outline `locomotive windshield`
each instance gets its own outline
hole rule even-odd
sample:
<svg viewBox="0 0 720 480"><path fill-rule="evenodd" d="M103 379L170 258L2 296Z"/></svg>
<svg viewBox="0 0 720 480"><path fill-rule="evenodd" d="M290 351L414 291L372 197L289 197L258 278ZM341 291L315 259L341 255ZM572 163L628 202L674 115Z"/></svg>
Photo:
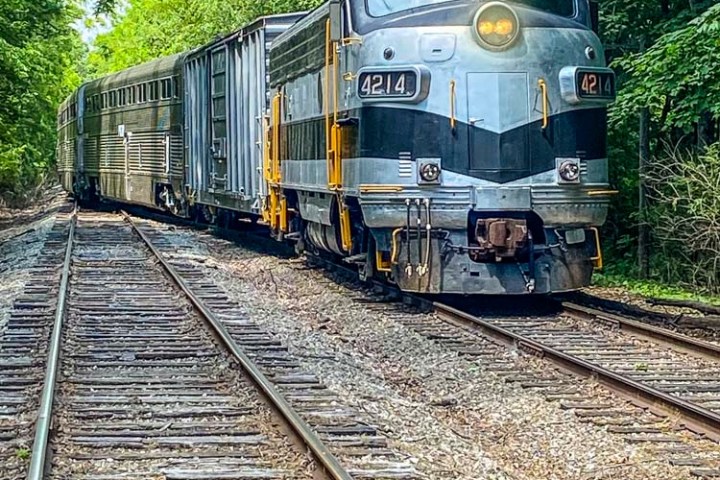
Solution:
<svg viewBox="0 0 720 480"><path fill-rule="evenodd" d="M375 17L379 17L415 8L444 3L449 3L453 0L366 0L369 14ZM575 0L515 0L516 3L558 15L569 17L573 16L575 8Z"/></svg>
<svg viewBox="0 0 720 480"><path fill-rule="evenodd" d="M516 0L516 3L522 4L530 7L552 13L560 16L571 17L574 15L575 7L575 0Z"/></svg>
<svg viewBox="0 0 720 480"><path fill-rule="evenodd" d="M447 3L449 0L377 0L367 0L368 9L368 13L372 16L378 17L387 15L414 8L443 3Z"/></svg>

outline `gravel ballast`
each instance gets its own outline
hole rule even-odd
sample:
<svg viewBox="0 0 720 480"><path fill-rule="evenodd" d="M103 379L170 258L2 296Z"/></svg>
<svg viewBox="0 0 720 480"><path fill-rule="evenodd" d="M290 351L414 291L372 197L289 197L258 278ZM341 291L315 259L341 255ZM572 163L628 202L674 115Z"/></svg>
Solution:
<svg viewBox="0 0 720 480"><path fill-rule="evenodd" d="M15 300L22 291L28 278L28 271L34 264L45 243L46 238L54 223L58 209L67 202L62 193L54 191L41 206L21 211L0 210L0 331L4 328Z"/></svg>
<svg viewBox="0 0 720 480"><path fill-rule="evenodd" d="M361 409L382 427L396 449L408 453L420 472L433 479L591 479L610 478L637 479L692 478L687 467L671 467L653 443L629 442L561 408L559 402L548 402L539 390L523 387L498 373L498 366L548 379L561 373L553 373L546 363L505 350L478 339L479 349L490 353L467 357L418 333L411 324L437 322L431 315L400 311L398 306L369 303L366 293L340 285L319 270L310 269L300 260L266 256L207 235L173 228L171 234L178 247L174 255L205 268L251 318L273 332L289 346L291 352L299 358L347 403ZM621 406L626 404L587 381L575 380L582 388Z"/></svg>

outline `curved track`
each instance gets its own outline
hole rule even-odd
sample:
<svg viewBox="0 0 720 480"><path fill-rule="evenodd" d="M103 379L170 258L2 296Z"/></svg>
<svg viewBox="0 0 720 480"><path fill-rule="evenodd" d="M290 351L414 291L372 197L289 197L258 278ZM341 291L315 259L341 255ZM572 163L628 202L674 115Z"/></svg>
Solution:
<svg viewBox="0 0 720 480"><path fill-rule="evenodd" d="M404 293L391 286L375 282L376 293L385 292L386 296L433 311L443 324L408 325L424 336L447 346L460 354L491 358L494 354L465 334L474 334L557 364L563 373L543 378L502 365L491 367L510 382L520 383L523 387L542 390L548 400L560 401L563 409L572 410L580 417L622 436L632 443L649 443L673 465L691 467L693 475L703 478L720 478L720 450L716 447L720 436L720 345L645 323L567 302L557 306L543 303L525 313L507 315L482 303L455 300L455 306ZM616 402L598 402L587 389L578 387L573 375L590 378L638 408L627 408ZM356 275L346 267L313 256L314 261L349 279Z"/></svg>
<svg viewBox="0 0 720 480"><path fill-rule="evenodd" d="M456 326L553 362L564 370L582 376L591 378L637 406L692 432L715 442L720 438L720 347L664 329L568 303L563 304L562 315L570 318L546 317L504 317L484 318L441 303L434 303L433 308L439 318ZM720 455L696 454L682 445L686 439L679 435L671 435L666 426L657 426L665 422L639 422L635 424L625 421L620 428L614 427L616 433L635 436L630 440L665 444L670 457L679 454L673 461L677 464L697 467L693 473L702 478L720 478ZM611 406L594 403L567 383L555 387L552 381L547 385L533 385L551 390L551 397L568 402L564 408L582 411L582 416L613 417L620 413Z"/></svg>

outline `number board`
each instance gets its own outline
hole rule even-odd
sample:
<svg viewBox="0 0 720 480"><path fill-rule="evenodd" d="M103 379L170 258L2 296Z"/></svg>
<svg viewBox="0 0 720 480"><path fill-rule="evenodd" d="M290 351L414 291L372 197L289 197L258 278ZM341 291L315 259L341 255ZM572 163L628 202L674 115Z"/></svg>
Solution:
<svg viewBox="0 0 720 480"><path fill-rule="evenodd" d="M578 97L585 99L612 99L616 98L616 89L614 72L610 71L594 71L579 69L576 73L576 89Z"/></svg>
<svg viewBox="0 0 720 480"><path fill-rule="evenodd" d="M373 98L411 98L416 95L418 87L418 80L416 72L411 70L402 71L362 72L359 77L358 88L358 93L360 98L368 99Z"/></svg>

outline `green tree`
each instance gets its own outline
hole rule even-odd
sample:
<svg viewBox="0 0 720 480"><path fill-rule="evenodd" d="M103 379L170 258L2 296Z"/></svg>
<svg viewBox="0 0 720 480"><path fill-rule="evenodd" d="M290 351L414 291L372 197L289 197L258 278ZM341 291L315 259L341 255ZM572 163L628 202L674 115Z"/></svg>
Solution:
<svg viewBox="0 0 720 480"><path fill-rule="evenodd" d="M666 97L653 88L652 83L661 81L635 63L647 57L646 67L651 68L656 44L670 39L674 33L681 30L715 3L711 0L661 0L657 2L639 2L632 0L601 0L601 33L609 57L618 74L619 86L619 100L610 110L610 165L612 182L620 189L620 194L615 198L609 221L604 230L611 259L607 264L623 273L638 273L637 253L638 231L637 227L644 216L639 213L640 183L638 152L641 146L652 155L661 152L662 140L672 105L666 102ZM695 64L700 68L709 65L706 58L698 58L697 52L686 52L687 56L683 58L677 57L671 61L684 65ZM646 128L641 142L639 118L642 114L647 115ZM645 84L645 89L638 87L638 82Z"/></svg>
<svg viewBox="0 0 720 480"><path fill-rule="evenodd" d="M58 105L69 92L79 85L81 78L78 70L84 50L79 35L70 25L81 15L76 5L60 0L2 0L0 7L0 65L0 197L9 200L22 200L25 193L52 164L54 158L56 109Z"/></svg>
<svg viewBox="0 0 720 480"><path fill-rule="evenodd" d="M123 13L113 13L113 29L97 38L89 59L92 75L101 75L116 71L163 56L181 52L203 44L220 35L228 33L262 15L309 9L321 4L321 0L133 0ZM104 12L113 7L113 3L101 3L100 8Z"/></svg>

